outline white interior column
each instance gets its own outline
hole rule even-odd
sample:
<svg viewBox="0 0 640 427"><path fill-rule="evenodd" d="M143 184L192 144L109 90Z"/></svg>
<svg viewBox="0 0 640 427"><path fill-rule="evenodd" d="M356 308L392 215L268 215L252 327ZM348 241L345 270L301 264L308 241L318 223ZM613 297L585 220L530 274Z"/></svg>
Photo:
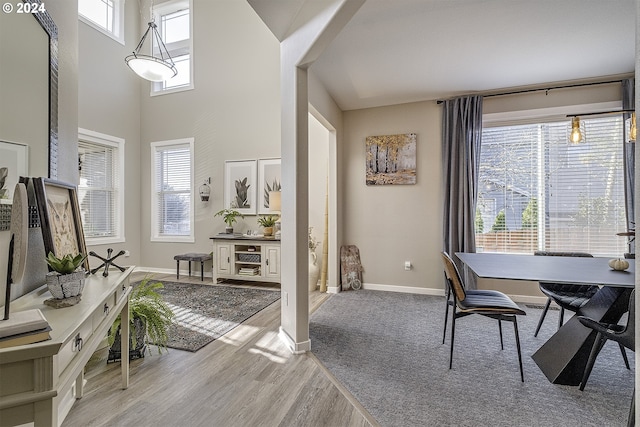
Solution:
<svg viewBox="0 0 640 427"><path fill-rule="evenodd" d="M281 43L281 121L282 225L281 248L281 323L280 334L294 353L301 353L309 350L308 257L308 98L307 69L352 17L365 0L335 0L326 2L327 7L314 14L303 24L295 28ZM305 1L305 5L318 11L318 0ZM297 16L306 16L302 12Z"/></svg>

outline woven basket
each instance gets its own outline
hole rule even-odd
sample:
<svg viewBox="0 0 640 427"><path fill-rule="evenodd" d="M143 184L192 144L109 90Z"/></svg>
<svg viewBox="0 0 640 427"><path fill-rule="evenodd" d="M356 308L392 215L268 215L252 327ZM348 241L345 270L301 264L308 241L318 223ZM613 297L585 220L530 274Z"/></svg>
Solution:
<svg viewBox="0 0 640 427"><path fill-rule="evenodd" d="M238 260L241 262L260 262L260 254L238 254Z"/></svg>

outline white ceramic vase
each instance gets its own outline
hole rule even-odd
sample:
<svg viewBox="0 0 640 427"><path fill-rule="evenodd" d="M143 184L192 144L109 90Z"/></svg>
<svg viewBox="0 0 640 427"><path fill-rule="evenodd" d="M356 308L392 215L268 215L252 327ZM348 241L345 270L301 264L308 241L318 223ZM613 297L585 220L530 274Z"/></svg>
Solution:
<svg viewBox="0 0 640 427"><path fill-rule="evenodd" d="M310 249L309 250L309 290L312 291L316 290L319 276L320 272L320 263L318 262L316 252Z"/></svg>

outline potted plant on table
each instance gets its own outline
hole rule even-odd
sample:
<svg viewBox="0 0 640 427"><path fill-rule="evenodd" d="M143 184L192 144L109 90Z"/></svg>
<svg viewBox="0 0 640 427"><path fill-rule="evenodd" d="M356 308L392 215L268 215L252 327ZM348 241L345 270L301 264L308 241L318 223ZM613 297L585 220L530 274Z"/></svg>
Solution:
<svg viewBox="0 0 640 427"><path fill-rule="evenodd" d="M63 304L59 305L60 301L54 301L54 306L61 307L73 305L80 301L80 297L84 286L86 274L84 268L80 267L86 256L81 254L75 255L68 254L61 258L56 257L52 252L49 252L46 258L46 262L53 271L46 274L46 284L54 299L55 300L65 300Z"/></svg>
<svg viewBox="0 0 640 427"><path fill-rule="evenodd" d="M163 288L162 282L152 281L149 277L145 277L138 285L134 285L129 301L129 334L130 348L129 359L144 357L146 342L156 345L160 354L165 348L168 340L168 329L175 314L156 290ZM108 335L109 351L108 362L121 359L120 342L121 317L119 315L111 327Z"/></svg>
<svg viewBox="0 0 640 427"><path fill-rule="evenodd" d="M262 216L257 219L258 224L264 228L264 236L271 236L273 233L273 228L275 225L278 217L273 215L270 215L266 216Z"/></svg>
<svg viewBox="0 0 640 427"><path fill-rule="evenodd" d="M244 215L237 211L232 209L222 209L213 216L222 216L224 221L227 225L224 231L228 234L233 234L233 224L237 221L237 217L244 218Z"/></svg>

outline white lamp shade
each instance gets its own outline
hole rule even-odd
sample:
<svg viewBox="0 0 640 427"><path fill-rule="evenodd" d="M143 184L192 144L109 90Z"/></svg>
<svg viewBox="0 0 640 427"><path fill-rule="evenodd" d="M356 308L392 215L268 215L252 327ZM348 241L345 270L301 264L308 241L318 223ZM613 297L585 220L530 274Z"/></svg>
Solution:
<svg viewBox="0 0 640 427"><path fill-rule="evenodd" d="M175 76L177 73L175 66L171 66L165 62L156 58L143 55L133 56L135 55L131 55L125 59L129 67L137 74L144 79L155 82L160 82L165 81Z"/></svg>
<svg viewBox="0 0 640 427"><path fill-rule="evenodd" d="M273 192L269 192L269 210L272 211L281 211L281 192L279 191L271 191Z"/></svg>

